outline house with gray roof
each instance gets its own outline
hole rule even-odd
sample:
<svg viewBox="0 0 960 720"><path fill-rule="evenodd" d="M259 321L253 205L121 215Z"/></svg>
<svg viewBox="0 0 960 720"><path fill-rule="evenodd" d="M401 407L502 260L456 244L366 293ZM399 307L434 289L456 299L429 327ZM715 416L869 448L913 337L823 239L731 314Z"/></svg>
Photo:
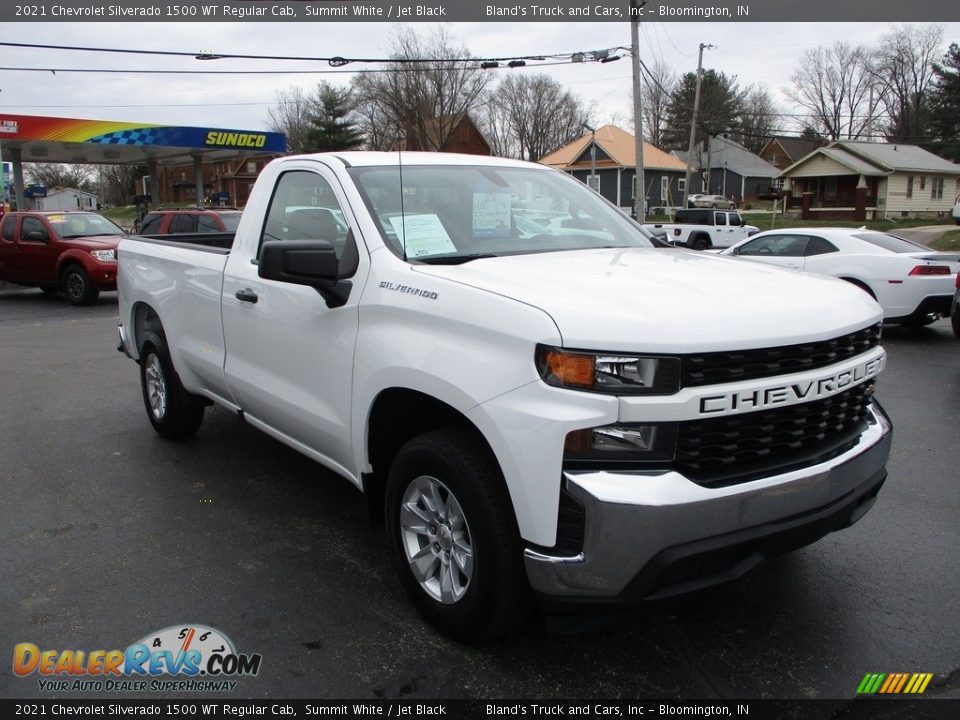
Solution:
<svg viewBox="0 0 960 720"><path fill-rule="evenodd" d="M934 217L949 214L960 189L960 166L914 145L849 141L835 141L827 146L818 148L783 170L784 189L789 191L790 207L802 207L805 219L862 219L878 217Z"/></svg>
<svg viewBox="0 0 960 720"><path fill-rule="evenodd" d="M691 171L691 193L716 194L731 198L739 204L754 201L760 197L776 193L776 179L780 171L773 165L741 145L724 136L709 137L709 143L704 142L695 148ZM673 155L686 163L688 153L674 150Z"/></svg>

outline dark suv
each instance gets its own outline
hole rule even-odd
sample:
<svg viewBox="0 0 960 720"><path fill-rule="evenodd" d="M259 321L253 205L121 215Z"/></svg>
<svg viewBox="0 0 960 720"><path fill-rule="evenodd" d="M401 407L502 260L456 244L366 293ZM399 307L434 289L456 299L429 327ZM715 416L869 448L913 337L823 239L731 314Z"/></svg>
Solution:
<svg viewBox="0 0 960 720"><path fill-rule="evenodd" d="M234 233L237 229L242 212L235 209L192 207L194 208L163 209L152 211L146 215L138 231L139 235L160 235L210 233Z"/></svg>

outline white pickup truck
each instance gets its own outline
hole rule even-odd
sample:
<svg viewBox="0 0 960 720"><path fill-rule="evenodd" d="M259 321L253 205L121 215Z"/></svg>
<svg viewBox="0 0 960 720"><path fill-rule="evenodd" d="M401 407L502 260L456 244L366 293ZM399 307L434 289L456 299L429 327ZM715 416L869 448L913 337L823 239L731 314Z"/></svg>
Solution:
<svg viewBox="0 0 960 720"><path fill-rule="evenodd" d="M702 208L677 209L674 223L650 223L646 226L652 233L677 246L701 250L712 248L727 248L759 232L759 227L746 224L741 214L737 211Z"/></svg>
<svg viewBox="0 0 960 720"><path fill-rule="evenodd" d="M198 431L206 407L214 402L356 484L386 525L389 548L402 583L423 616L443 631L464 640L503 632L521 619L535 597L548 603L636 603L677 595L738 577L763 561L858 521L872 504L885 478L892 427L872 395L886 356L879 343L882 312L868 295L846 283L675 249L655 249L643 229L576 180L551 169L518 161L440 154L347 152L275 159L257 179L231 249L133 237L119 244L119 347L138 362L147 417L162 437L179 439Z"/></svg>

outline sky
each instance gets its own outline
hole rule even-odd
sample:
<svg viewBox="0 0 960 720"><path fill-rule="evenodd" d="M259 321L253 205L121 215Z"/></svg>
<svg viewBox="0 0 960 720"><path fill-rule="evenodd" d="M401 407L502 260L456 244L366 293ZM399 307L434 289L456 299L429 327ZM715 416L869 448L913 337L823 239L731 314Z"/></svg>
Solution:
<svg viewBox="0 0 960 720"><path fill-rule="evenodd" d="M276 90L296 84L308 90L321 80L347 84L352 74L192 75L105 74L6 70L11 67L222 70L331 70L325 63L292 61L230 60L201 61L194 59L0 47L0 112L179 125L213 126L255 130L267 128L267 109L276 103ZM0 41L199 52L313 56L387 56L396 25L385 23L264 23L237 21L230 23L9 23L0 30ZM640 55L649 67L660 58L678 73L695 71L699 42L717 46L705 52L704 66L736 76L741 85L764 83L781 103L784 113L798 112L782 92L805 50L843 40L875 46L890 28L889 23L646 23L641 24ZM452 36L478 57L584 52L631 45L627 23L497 23L448 23ZM558 80L589 104L595 128L612 121L626 127L631 113L631 66L628 56L617 62L572 64L489 71L498 74L544 72ZM944 47L960 39L960 23L943 23ZM428 33L432 26L419 22L416 29Z"/></svg>

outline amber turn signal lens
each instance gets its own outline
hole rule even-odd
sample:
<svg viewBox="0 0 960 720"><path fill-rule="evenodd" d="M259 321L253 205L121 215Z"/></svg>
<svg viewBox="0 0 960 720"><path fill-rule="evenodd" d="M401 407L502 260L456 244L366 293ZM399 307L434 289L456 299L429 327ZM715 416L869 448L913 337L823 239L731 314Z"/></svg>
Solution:
<svg viewBox="0 0 960 720"><path fill-rule="evenodd" d="M588 388L593 387L595 378L595 357L590 355L568 353L557 350L549 350L546 354L546 362L549 373L557 379L561 384Z"/></svg>

